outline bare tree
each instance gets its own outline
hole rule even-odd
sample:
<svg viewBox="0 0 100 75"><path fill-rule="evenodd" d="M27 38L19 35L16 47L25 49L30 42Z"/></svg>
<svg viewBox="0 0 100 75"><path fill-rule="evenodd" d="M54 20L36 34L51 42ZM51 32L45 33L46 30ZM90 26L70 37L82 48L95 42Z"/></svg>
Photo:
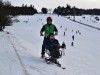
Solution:
<svg viewBox="0 0 100 75"><path fill-rule="evenodd" d="M13 23L12 16L8 14L10 14L9 6L10 7L11 7L11 3L8 1L3 2L3 0L0 0L0 31L3 31L6 25L7 26L13 25L11 24Z"/></svg>

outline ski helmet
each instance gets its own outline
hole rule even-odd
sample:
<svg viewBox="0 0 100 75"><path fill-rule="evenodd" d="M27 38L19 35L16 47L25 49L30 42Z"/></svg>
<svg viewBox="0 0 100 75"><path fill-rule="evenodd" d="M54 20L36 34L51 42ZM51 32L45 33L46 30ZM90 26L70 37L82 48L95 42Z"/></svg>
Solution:
<svg viewBox="0 0 100 75"><path fill-rule="evenodd" d="M50 20L52 21L52 17L47 17L47 21Z"/></svg>
<svg viewBox="0 0 100 75"><path fill-rule="evenodd" d="M54 34L52 33L50 33L49 36L53 35L54 37Z"/></svg>
<svg viewBox="0 0 100 75"><path fill-rule="evenodd" d="M50 33L49 36L50 39L50 36L54 36L54 34L52 33Z"/></svg>

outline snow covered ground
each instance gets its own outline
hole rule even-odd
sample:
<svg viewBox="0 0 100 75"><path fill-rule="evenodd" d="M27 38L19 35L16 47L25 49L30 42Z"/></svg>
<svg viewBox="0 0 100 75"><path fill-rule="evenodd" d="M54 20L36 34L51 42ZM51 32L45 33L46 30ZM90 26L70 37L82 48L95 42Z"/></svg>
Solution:
<svg viewBox="0 0 100 75"><path fill-rule="evenodd" d="M36 14L32 16L20 16L17 18L21 21L18 23L14 23L14 25L12 26L6 27L5 32L0 32L0 71L0 75L100 75L100 45L100 31L98 30L87 27L71 21L63 17L59 17L56 15L47 15ZM65 71L58 67L53 65L49 65L45 63L43 59L40 58L41 54L41 46L43 41L43 37L40 36L39 32L43 25L41 25L46 23L46 18L49 16L51 16L53 19L53 23L55 24L58 29L59 33L59 35L55 36L57 40L58 39L61 45L63 41L66 43L65 57L64 55L59 61L62 65L62 66L66 67ZM71 45L72 40L72 35L76 36L75 37L74 44L73 48ZM81 35L78 33L75 32L79 30L81 33ZM91 21L91 24L95 25L98 23L92 23ZM64 31L66 34L66 36L63 36ZM76 19L78 20L79 19L80 21L81 17ZM29 21L26 23L22 21L24 21ZM10 32L10 34L6 34L8 33L6 31ZM43 20L39 20L40 17ZM83 22L87 24L87 22L85 21ZM67 28L67 31L64 30ZM59 27L62 26L62 28ZM97 26L99 27L98 24ZM38 23L37 21L38 19ZM73 29L73 33L72 31Z"/></svg>

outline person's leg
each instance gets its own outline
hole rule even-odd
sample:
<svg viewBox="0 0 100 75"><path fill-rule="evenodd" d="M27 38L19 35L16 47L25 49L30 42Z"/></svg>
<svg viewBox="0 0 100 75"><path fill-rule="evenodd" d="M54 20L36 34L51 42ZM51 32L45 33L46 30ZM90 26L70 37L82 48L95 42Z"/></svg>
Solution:
<svg viewBox="0 0 100 75"><path fill-rule="evenodd" d="M42 48L41 55L44 56L45 54L45 49L42 44Z"/></svg>
<svg viewBox="0 0 100 75"><path fill-rule="evenodd" d="M62 49L62 51L63 57L65 55L65 51L63 47Z"/></svg>
<svg viewBox="0 0 100 75"><path fill-rule="evenodd" d="M60 50L59 52L60 46L56 45L55 48L55 57L58 58L59 58L60 54Z"/></svg>
<svg viewBox="0 0 100 75"><path fill-rule="evenodd" d="M52 46L49 46L48 49L50 53L50 56L52 56L53 48Z"/></svg>
<svg viewBox="0 0 100 75"><path fill-rule="evenodd" d="M45 55L45 49L42 44L41 56L44 57ZM47 38L44 37L43 43L44 41L44 40Z"/></svg>

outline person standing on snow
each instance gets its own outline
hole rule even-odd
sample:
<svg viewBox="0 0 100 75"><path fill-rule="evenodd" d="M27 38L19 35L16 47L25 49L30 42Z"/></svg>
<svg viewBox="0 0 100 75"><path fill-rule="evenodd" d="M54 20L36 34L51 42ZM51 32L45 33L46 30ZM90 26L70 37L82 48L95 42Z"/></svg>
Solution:
<svg viewBox="0 0 100 75"><path fill-rule="evenodd" d="M64 35L65 37L65 33L64 31Z"/></svg>
<svg viewBox="0 0 100 75"><path fill-rule="evenodd" d="M66 44L63 42L61 46L61 48L66 49Z"/></svg>
<svg viewBox="0 0 100 75"><path fill-rule="evenodd" d="M72 42L71 45L72 46L75 44Z"/></svg>
<svg viewBox="0 0 100 75"><path fill-rule="evenodd" d="M61 46L62 50L62 54L65 55L65 53L64 49L66 49L66 44L63 42Z"/></svg>
<svg viewBox="0 0 100 75"><path fill-rule="evenodd" d="M55 35L58 35L58 31L55 25L53 24L52 23L52 17L47 17L47 24L44 24L44 25L40 31L40 36L45 36L44 37L43 43L44 41L45 40L46 40L50 33L53 33L53 35L55 31ZM43 46L42 44L42 46L41 57L44 58L45 56L45 48ZM43 32L45 32L45 34L43 35Z"/></svg>
<svg viewBox="0 0 100 75"><path fill-rule="evenodd" d="M74 42L74 36L73 34L72 39Z"/></svg>

